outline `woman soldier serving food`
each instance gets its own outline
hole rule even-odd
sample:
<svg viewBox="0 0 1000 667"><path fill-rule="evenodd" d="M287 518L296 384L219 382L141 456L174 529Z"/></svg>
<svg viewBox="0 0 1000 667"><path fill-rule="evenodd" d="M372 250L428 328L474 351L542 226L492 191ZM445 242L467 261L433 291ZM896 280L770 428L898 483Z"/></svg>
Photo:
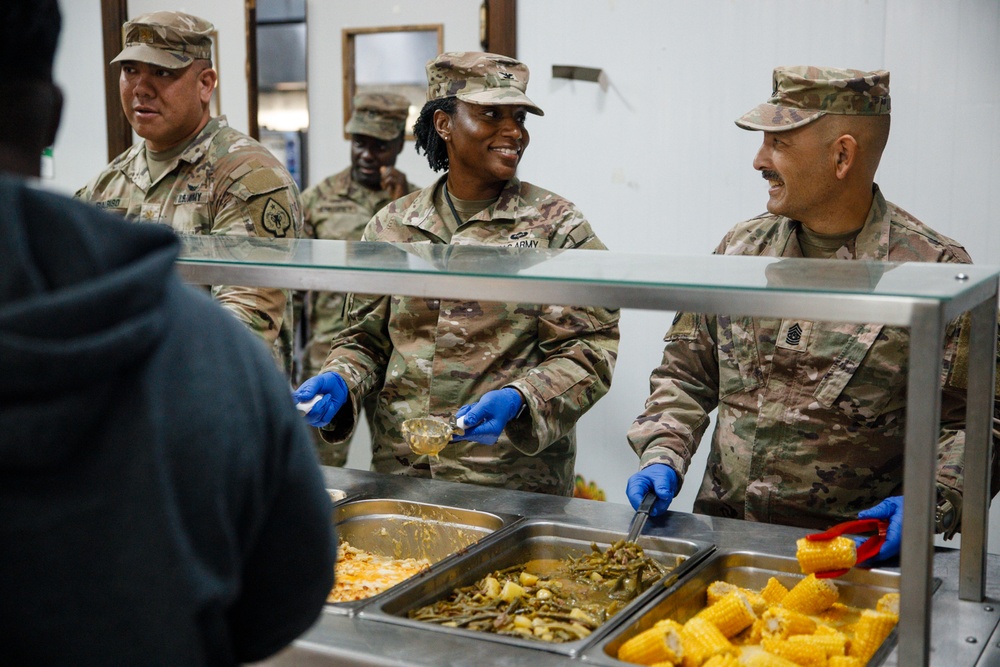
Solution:
<svg viewBox="0 0 1000 667"><path fill-rule="evenodd" d="M571 496L574 478L576 422L610 387L618 346L618 311L599 308L352 294L346 303L347 326L335 340L321 374L304 382L294 396L301 403L323 394L306 415L330 443L345 440L352 433L363 396L376 391L372 469L380 472L441 479ZM363 240L399 243L605 249L581 212L570 201L515 177L529 140L525 117L544 113L524 94L530 72L522 62L503 56L478 52L444 53L427 64L428 99L415 126L416 148L426 154L432 170L448 170L435 184L390 203L368 223ZM436 457L413 454L401 436L402 421L429 415L447 419L462 416L466 431Z"/></svg>

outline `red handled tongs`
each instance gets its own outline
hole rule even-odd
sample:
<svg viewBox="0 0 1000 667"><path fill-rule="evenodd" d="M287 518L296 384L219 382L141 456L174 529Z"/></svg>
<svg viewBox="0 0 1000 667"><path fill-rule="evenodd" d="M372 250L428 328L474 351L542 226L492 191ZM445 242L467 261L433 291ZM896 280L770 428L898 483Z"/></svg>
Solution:
<svg viewBox="0 0 1000 667"><path fill-rule="evenodd" d="M886 538L889 521L881 519L860 519L840 523L823 532L807 535L806 539L812 541L830 540L845 533L858 535L876 530L876 535L871 536L857 547L855 565L859 564L877 554ZM850 568L838 569L813 573L816 578L832 578L841 576L847 573Z"/></svg>

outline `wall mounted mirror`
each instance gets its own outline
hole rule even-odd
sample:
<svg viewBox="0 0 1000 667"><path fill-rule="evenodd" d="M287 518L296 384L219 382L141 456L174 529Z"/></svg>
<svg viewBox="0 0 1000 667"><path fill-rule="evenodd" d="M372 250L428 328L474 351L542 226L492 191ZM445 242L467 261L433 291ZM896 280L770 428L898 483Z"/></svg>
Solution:
<svg viewBox="0 0 1000 667"><path fill-rule="evenodd" d="M344 29L342 34L344 125L352 114L352 102L355 95L362 92L391 92L403 95L410 100L410 110L406 128L406 139L413 139L413 125L426 99L426 63L443 51L443 24ZM345 129L345 140L350 137Z"/></svg>

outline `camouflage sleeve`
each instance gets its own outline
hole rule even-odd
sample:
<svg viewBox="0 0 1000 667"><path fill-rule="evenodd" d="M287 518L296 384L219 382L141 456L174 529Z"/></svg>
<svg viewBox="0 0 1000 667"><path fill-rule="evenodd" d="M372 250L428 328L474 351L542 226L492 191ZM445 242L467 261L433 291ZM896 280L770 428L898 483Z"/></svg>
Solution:
<svg viewBox="0 0 1000 667"><path fill-rule="evenodd" d="M382 386L391 351L391 343L387 330L390 296L353 294L346 294L345 311L346 328L334 337L331 346L331 351L321 372L335 371L344 379L349 391L350 405L343 408L329 425L319 431L326 441L336 444L349 440L352 434L365 397L375 389Z"/></svg>
<svg viewBox="0 0 1000 667"><path fill-rule="evenodd" d="M577 308L557 306L544 306L538 319L537 344L546 358L520 378L509 384L525 396L527 414L507 426L506 431L515 447L527 455L535 455L568 433L580 418L609 390L618 351L619 335L619 311L600 308Z"/></svg>
<svg viewBox="0 0 1000 667"><path fill-rule="evenodd" d="M661 364L652 373L650 379L650 395L647 399L644 412L634 421L627 434L629 443L640 457L640 468L655 463L664 463L674 468L682 482L692 458L709 423L709 414L718 405L719 385L719 369L716 345L716 317L696 313L678 313L665 337L665 345Z"/></svg>
<svg viewBox="0 0 1000 667"><path fill-rule="evenodd" d="M950 323L945 333L945 348L943 358L943 372L941 406L941 433L939 437L936 482L961 494L964 488L964 461L966 414L966 391L968 379L968 354L970 318L967 314ZM996 360L996 381L993 414L993 426L990 493L993 498L1000 490L1000 422L1000 341L998 341Z"/></svg>
<svg viewBox="0 0 1000 667"><path fill-rule="evenodd" d="M215 211L211 233L253 236L265 238L294 238L302 235L302 216L297 189L290 177L277 166L271 167L248 161L234 172L232 185L225 190ZM287 291L271 288L256 288L229 286L213 286L212 293L219 303L272 346L278 337L288 302Z"/></svg>

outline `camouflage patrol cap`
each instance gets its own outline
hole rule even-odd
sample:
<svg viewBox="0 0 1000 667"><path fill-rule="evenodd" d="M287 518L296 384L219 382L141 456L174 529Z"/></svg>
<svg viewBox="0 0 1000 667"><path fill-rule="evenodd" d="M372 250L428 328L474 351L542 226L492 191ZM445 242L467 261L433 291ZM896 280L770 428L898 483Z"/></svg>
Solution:
<svg viewBox="0 0 1000 667"><path fill-rule="evenodd" d="M127 22L123 26L124 48L111 62L137 61L171 69L178 69L188 66L195 59L212 59L212 36L215 27L208 21L185 13L173 11L159 11L142 15Z"/></svg>
<svg viewBox="0 0 1000 667"><path fill-rule="evenodd" d="M427 63L426 68L428 80L428 100L455 97L469 103L483 105L523 105L533 114L544 115L543 111L526 96L525 92L529 77L529 71L526 65L515 59L496 54L480 52L445 52Z"/></svg>
<svg viewBox="0 0 1000 667"><path fill-rule="evenodd" d="M773 90L771 98L748 112L734 122L743 129L779 132L803 126L827 114L873 116L890 114L889 72L884 70L866 72L858 70L797 66L775 68L773 72Z"/></svg>
<svg viewBox="0 0 1000 667"><path fill-rule="evenodd" d="M410 104L407 98L398 94L373 92L359 94L354 97L353 104L354 109L352 115L345 128L348 133L366 135L386 141L397 138L404 130Z"/></svg>

